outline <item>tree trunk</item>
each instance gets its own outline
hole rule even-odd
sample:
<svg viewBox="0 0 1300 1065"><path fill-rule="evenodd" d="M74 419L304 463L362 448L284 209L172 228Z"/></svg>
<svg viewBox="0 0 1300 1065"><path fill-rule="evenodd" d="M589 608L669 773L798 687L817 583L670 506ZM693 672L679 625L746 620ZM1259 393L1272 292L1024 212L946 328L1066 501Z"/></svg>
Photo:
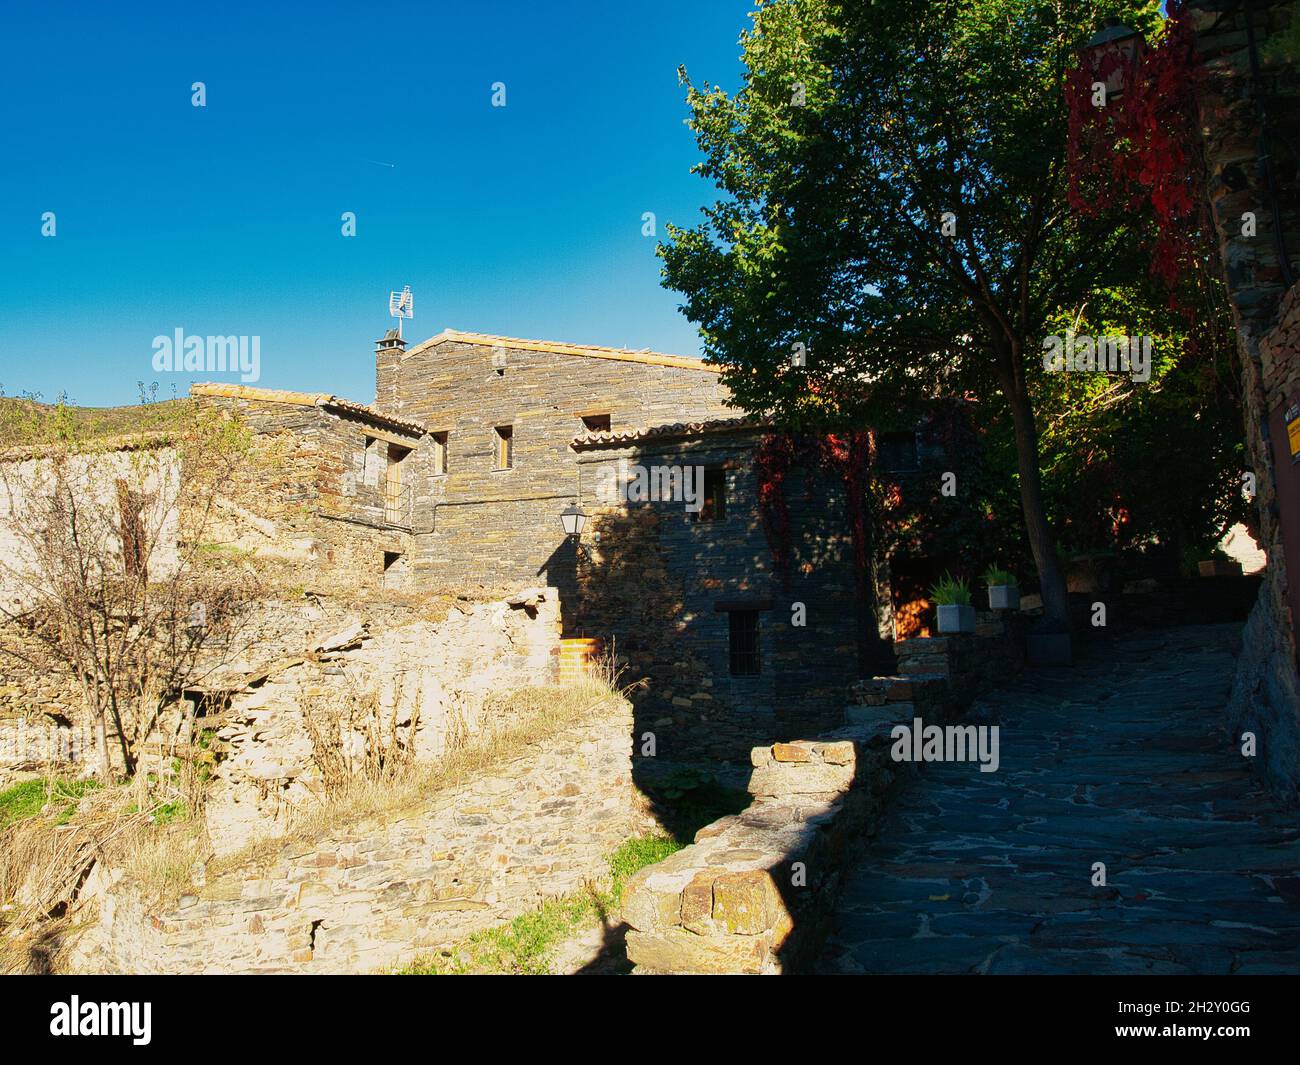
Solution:
<svg viewBox="0 0 1300 1065"><path fill-rule="evenodd" d="M129 778L135 775L135 762L132 755L131 746L126 735L125 727L115 693L110 695L110 707L113 725L118 734L119 746L123 759L125 775Z"/></svg>
<svg viewBox="0 0 1300 1065"><path fill-rule="evenodd" d="M100 707L95 713L96 740L100 764L101 781L106 785L112 781L113 776L107 735L106 712Z"/></svg>
<svg viewBox="0 0 1300 1065"><path fill-rule="evenodd" d="M1046 517L1042 496L1038 449L1038 436L1032 408L1022 389L1009 390L1007 396L1013 416L1022 506L1028 536L1039 578L1045 620L1068 632L1070 621L1065 578L1057 556L1055 541Z"/></svg>

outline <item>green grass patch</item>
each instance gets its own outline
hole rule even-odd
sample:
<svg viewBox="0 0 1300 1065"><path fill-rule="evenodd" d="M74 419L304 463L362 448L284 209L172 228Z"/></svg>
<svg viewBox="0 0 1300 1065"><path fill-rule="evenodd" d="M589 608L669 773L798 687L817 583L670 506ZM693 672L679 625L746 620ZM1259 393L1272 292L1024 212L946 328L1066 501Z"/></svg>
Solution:
<svg viewBox="0 0 1300 1065"><path fill-rule="evenodd" d="M0 793L0 829L18 821L39 815L46 804L51 805L56 824L65 824L70 818L82 796L99 786L96 780L68 780L56 778L43 778L22 782Z"/></svg>
<svg viewBox="0 0 1300 1065"><path fill-rule="evenodd" d="M610 857L609 862L613 879L612 893L616 902L621 902L622 890L628 878L640 869L663 860L682 848L684 844L667 836L647 835L626 840Z"/></svg>
<svg viewBox="0 0 1300 1065"><path fill-rule="evenodd" d="M682 848L682 844L667 836L647 835L626 840L608 859L612 882L609 889L577 892L551 900L503 925L476 933L445 953L433 958L421 959L398 971L397 975L444 975L489 974L543 975L548 973L553 951L575 932L617 911L627 879L641 868L660 861Z"/></svg>

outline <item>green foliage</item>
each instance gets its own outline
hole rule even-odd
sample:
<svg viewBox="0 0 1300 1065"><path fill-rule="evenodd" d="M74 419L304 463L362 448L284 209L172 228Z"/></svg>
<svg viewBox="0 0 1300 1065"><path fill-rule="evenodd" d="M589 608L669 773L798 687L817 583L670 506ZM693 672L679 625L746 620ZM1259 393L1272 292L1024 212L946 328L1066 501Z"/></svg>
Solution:
<svg viewBox="0 0 1300 1065"><path fill-rule="evenodd" d="M57 824L66 824L81 797L99 786L95 780L69 780L57 778L43 778L22 782L0 793L0 828L40 814L45 807L49 806Z"/></svg>
<svg viewBox="0 0 1300 1065"><path fill-rule="evenodd" d="M1300 63L1300 15L1293 9L1289 25L1271 36L1260 48L1261 59L1267 64L1293 68Z"/></svg>
<svg viewBox="0 0 1300 1065"><path fill-rule="evenodd" d="M1238 462L1240 433L1225 415L1233 398L1231 329L1220 283L1202 269L1181 301L1212 327L1196 330L1199 351L1164 309L1169 294L1151 288L1147 250L1157 226L1150 211L1130 210L1102 219L1071 210L1067 196L1068 116L1062 89L1082 46L1110 14L1154 39L1162 26L1159 0L878 0L870 4L817 0L777 0L759 5L741 43L746 76L734 94L682 76L703 161L694 168L720 192L695 227L669 226L660 253L665 286L677 291L739 406L794 429L908 425L935 395L974 397L985 436L989 471L1016 490L1049 614L1061 621L1065 592L1052 547L1059 522L1080 546L1117 538L1095 515L1126 510L1130 541L1175 538L1221 523L1230 508L1223 473ZM1157 335L1167 356L1160 377L1140 390L1106 375L1048 374L1042 364L1043 343L1063 316L1078 317L1113 322L1119 335ZM981 491L972 510L1012 518L1005 497ZM909 508L940 527L949 516L939 500L920 500ZM956 530L959 559L975 548L976 530ZM1024 548L1000 541L992 549L1018 564ZM807 349L806 368L790 365L795 343ZM1093 402L1075 407L1076 389L1087 389Z"/></svg>
<svg viewBox="0 0 1300 1065"><path fill-rule="evenodd" d="M675 839L684 844L693 841L695 833L702 827L722 817L738 813L746 808L751 800L747 792L720 784L711 768L676 764L664 772L656 773L640 782L641 788L656 801L658 817Z"/></svg>
<svg viewBox="0 0 1300 1065"><path fill-rule="evenodd" d="M948 573L930 589L930 597L936 605L952 605L967 606L971 605L971 594L969 586L965 579L961 578L955 579Z"/></svg>
<svg viewBox="0 0 1300 1065"><path fill-rule="evenodd" d="M1140 218L1119 229L1069 215L1061 170L1067 126L1061 94L1065 71L1106 12L1090 0L880 0L870 5L814 0L782 0L756 9L753 30L741 36L746 78L736 94L686 80L690 122L706 159L695 168L723 192L695 229L672 228L661 250L666 284L684 294L687 316L700 324L708 355L724 365L724 379L746 410L773 410L793 425L869 417L877 423L955 380L988 393L998 372L1012 373L1015 354L1029 370L1045 317L1105 281L1142 275ZM1158 22L1155 0L1110 5L1133 26ZM810 350L806 371L789 371L789 352L796 341ZM956 235L940 238L943 212L955 214ZM1008 353L1009 331L1024 350ZM803 104L794 103L795 85L803 86Z"/></svg>
<svg viewBox="0 0 1300 1065"><path fill-rule="evenodd" d="M989 565L983 575L984 581L989 587L1014 585L1017 583L1014 574L995 565Z"/></svg>
<svg viewBox="0 0 1300 1065"><path fill-rule="evenodd" d="M1148 286L1100 290L1073 312L1058 311L1048 321L1048 331L1064 336L1069 331L1096 337L1119 334L1148 335L1153 338L1151 380L1134 383L1127 374L1060 373L1039 375L1033 383L1034 405L1039 412L1040 452L1048 510L1064 545L1074 553L1167 543L1176 555L1189 543L1213 542L1247 513L1238 478L1246 463L1233 336L1225 319L1215 341L1205 340L1206 322L1198 323L1197 338L1183 316L1162 305Z"/></svg>
<svg viewBox="0 0 1300 1065"><path fill-rule="evenodd" d="M608 859L614 883L615 898L621 899L622 888L628 878L639 869L663 860L682 848L684 844L668 836L649 835L632 838L626 841Z"/></svg>
<svg viewBox="0 0 1300 1065"><path fill-rule="evenodd" d="M1028 558L1022 510L1015 486L1016 456L1005 412L991 410L992 404L977 406L956 401L932 404L921 429L927 443L915 474L899 477L884 472L872 478L871 492L879 549L887 560L924 557L961 572L973 572L992 554L1022 565ZM955 469L957 474L954 494L943 494L944 474Z"/></svg>
<svg viewBox="0 0 1300 1065"><path fill-rule="evenodd" d="M165 432L183 425L193 404L187 399L158 400L155 387L152 391L141 388L139 405L105 408L78 407L70 404L66 395L62 395L52 404L43 403L36 393L8 398L0 388L0 438L5 444L36 447L76 444L89 448L100 442L143 433Z"/></svg>

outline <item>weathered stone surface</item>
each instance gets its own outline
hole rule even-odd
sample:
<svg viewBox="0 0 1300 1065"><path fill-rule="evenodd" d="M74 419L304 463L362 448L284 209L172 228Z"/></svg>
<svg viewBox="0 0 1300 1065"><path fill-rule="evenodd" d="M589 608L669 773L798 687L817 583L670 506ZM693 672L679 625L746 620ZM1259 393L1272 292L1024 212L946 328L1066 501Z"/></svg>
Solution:
<svg viewBox="0 0 1300 1065"><path fill-rule="evenodd" d="M713 887L717 874L716 870L706 869L696 874L681 892L680 899L680 924L689 931L702 935L707 935L712 931L713 897Z"/></svg>
<svg viewBox="0 0 1300 1065"><path fill-rule="evenodd" d="M722 936L698 935L680 928L671 928L656 932L629 931L626 941L628 958L639 968L651 972L710 974L758 974L776 971L776 964L771 955L771 939L767 936Z"/></svg>
<svg viewBox="0 0 1300 1065"><path fill-rule="evenodd" d="M771 874L762 869L746 872L722 873L713 882L713 901L712 918L720 932L742 935L758 935L773 929L782 907L780 897L772 881Z"/></svg>
<svg viewBox="0 0 1300 1065"><path fill-rule="evenodd" d="M525 756L430 796L426 806L387 824L359 826L285 849L269 868L254 875L238 870L212 876L188 906L157 913L110 876L90 904L91 926L73 947L71 971L163 973L348 972L380 970L512 918L544 901L608 877L607 855L629 837L659 830L632 778L632 714L625 706L530 745ZM634 877L642 887L629 902L629 920L652 928L679 918L681 888L697 870L676 876L653 866ZM464 810L491 810L491 817L464 818ZM576 792L581 801L561 796Z"/></svg>
<svg viewBox="0 0 1300 1065"><path fill-rule="evenodd" d="M821 795L841 791L852 781L853 765L834 765L810 762L805 764L793 763L779 763L754 768L749 785L750 792L753 796L770 798L795 794L814 794Z"/></svg>
<svg viewBox="0 0 1300 1065"><path fill-rule="evenodd" d="M807 745L777 743L771 749L772 757L779 762L808 762L812 760L812 752Z"/></svg>

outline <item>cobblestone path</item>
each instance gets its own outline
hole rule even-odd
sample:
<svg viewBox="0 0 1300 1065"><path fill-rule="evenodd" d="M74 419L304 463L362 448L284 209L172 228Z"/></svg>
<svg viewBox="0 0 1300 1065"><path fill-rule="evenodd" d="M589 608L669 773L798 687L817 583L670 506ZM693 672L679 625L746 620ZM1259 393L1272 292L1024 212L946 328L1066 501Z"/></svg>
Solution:
<svg viewBox="0 0 1300 1065"><path fill-rule="evenodd" d="M1300 973L1300 813L1270 799L1223 728L1239 626L1199 626L1141 635L1098 650L1072 670L1029 670L1010 687L979 701L975 721L1001 724L999 771L980 774L977 764L930 763L897 799L885 825L851 870L819 968L826 972L915 973ZM1106 863L1107 887L1091 886L1094 862Z"/></svg>

